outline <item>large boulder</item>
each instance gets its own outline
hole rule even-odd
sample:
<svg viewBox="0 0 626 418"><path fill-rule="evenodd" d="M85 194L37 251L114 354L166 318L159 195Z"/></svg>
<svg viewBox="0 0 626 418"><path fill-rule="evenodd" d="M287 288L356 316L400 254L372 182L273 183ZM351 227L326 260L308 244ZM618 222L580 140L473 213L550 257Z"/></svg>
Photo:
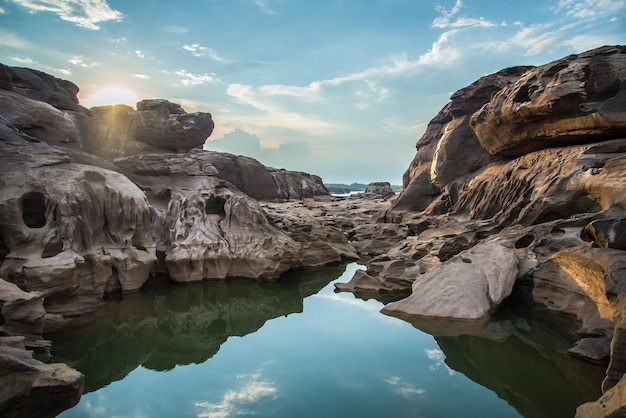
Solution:
<svg viewBox="0 0 626 418"><path fill-rule="evenodd" d="M416 144L416 154L403 177L403 190L393 205L394 211L420 211L426 209L440 194L442 189L453 180L480 169L494 160L482 147L469 124L471 115L488 102L491 96L503 87L517 80L529 67L512 67L481 78L469 86L459 90L452 95L450 101L429 123L425 132Z"/></svg>
<svg viewBox="0 0 626 418"><path fill-rule="evenodd" d="M83 303L95 303L111 292L138 290L147 279L149 272L156 259L154 242L150 233L155 215L143 192L120 173L74 161L70 151L41 144L8 144L0 139L0 153L3 157L3 169L0 175L0 245L3 249L0 270L2 277L28 291L42 291L48 306L59 298L81 299ZM68 305L67 310L80 312L82 308Z"/></svg>
<svg viewBox="0 0 626 418"><path fill-rule="evenodd" d="M411 296L385 306L381 311L386 314L406 317L415 316L461 320L484 320L498 308L501 302L511 293L517 274L518 259L513 245L507 241L499 239L479 245L456 256L425 274L414 282Z"/></svg>
<svg viewBox="0 0 626 418"><path fill-rule="evenodd" d="M236 186L239 190L256 199L265 200L278 200L300 199L329 194L320 177L306 173L294 171L283 170L267 167L255 159L244 156L236 156L232 154L207 151L202 153L202 158L212 164L218 171L220 177Z"/></svg>
<svg viewBox="0 0 626 418"><path fill-rule="evenodd" d="M576 55L571 55L528 71L513 83L503 88L491 97L490 101L471 117L471 125L484 149L492 155L517 157L536 150L557 146L565 146L626 136L626 46L607 46Z"/></svg>
<svg viewBox="0 0 626 418"><path fill-rule="evenodd" d="M275 279L282 273L292 268L300 266L300 246L285 234L273 226L259 203L220 178L215 167L204 158L207 153L173 154L160 153L133 156L115 160L127 173L129 177L145 191L156 214L156 220L152 232L157 244L158 251L162 254L170 276L175 281L182 282L195 281L209 278L244 277L256 279Z"/></svg>

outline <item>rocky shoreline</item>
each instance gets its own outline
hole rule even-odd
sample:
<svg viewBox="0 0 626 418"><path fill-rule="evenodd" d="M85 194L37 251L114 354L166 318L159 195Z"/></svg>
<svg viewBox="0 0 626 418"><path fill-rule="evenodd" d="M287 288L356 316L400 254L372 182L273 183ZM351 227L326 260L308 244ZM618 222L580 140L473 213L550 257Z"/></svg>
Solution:
<svg viewBox="0 0 626 418"><path fill-rule="evenodd" d="M201 148L214 127L210 113L187 114L180 106L161 99L138 102L137 110L119 105L86 110L78 104L76 85L34 70L0 66L0 149L4 165L0 180L0 278L0 358L5 379L21 383L0 388L0 415L33 416L29 408L50 404L51 417L79 400L84 376L61 365L48 363L50 346L42 337L43 330L61 326L67 319L95 309L109 294L139 290L155 273L166 273L176 282L243 277L259 281L272 281L288 270L359 259L367 265L367 271L358 271L350 282L336 285L339 290L386 299L386 295L407 296L384 307L383 312L406 320L434 336L480 335L488 319L515 288L525 288L531 301L579 318L578 343L569 350L572 356L608 367L601 399L578 408L577 418L618 416L625 412L626 368L626 264L624 172L626 159L626 46L607 46L535 67L513 67L484 77L454 94L417 142L415 158L406 172L402 192L397 196L384 184L372 184L364 194L341 198L330 196L318 176L266 167L254 159L206 151Z"/></svg>

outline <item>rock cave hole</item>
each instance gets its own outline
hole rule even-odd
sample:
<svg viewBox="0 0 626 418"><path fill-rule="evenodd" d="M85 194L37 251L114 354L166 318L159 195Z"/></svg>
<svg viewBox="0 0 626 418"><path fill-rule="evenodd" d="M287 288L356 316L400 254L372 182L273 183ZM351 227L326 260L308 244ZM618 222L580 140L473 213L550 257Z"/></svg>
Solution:
<svg viewBox="0 0 626 418"><path fill-rule="evenodd" d="M526 248L531 245L534 240L535 240L535 236L531 234L526 234L528 235L525 235L520 238L515 242L514 247L518 249L522 248Z"/></svg>
<svg viewBox="0 0 626 418"><path fill-rule="evenodd" d="M226 200L219 196L212 196L207 200L205 202L205 211L207 215L217 215L224 216L226 215L225 210L225 206Z"/></svg>
<svg viewBox="0 0 626 418"><path fill-rule="evenodd" d="M46 217L46 200L44 195L39 192L30 192L23 195L21 199L22 213L23 220L26 225L31 228L41 228L45 226L47 222Z"/></svg>
<svg viewBox="0 0 626 418"><path fill-rule="evenodd" d="M1 230L0 233L0 265L2 264L10 252L10 250L6 244L4 236L4 235Z"/></svg>

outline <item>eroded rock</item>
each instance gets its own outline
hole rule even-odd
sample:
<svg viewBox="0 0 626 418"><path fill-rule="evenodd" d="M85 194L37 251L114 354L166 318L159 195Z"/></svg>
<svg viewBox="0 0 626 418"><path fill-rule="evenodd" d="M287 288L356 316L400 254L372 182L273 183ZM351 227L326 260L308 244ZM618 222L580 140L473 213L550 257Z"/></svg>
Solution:
<svg viewBox="0 0 626 418"><path fill-rule="evenodd" d="M471 117L471 125L484 149L491 154L517 157L536 150L557 146L565 146L626 136L626 46L607 46L576 55L571 55L528 71L512 84L503 88L491 97L490 101Z"/></svg>
<svg viewBox="0 0 626 418"><path fill-rule="evenodd" d="M517 275L517 258L512 244L502 240L496 240L477 246L458 255L420 277L413 285L413 293L407 298L386 305L380 312L391 315L431 317L464 320L478 320L487 318L511 292Z"/></svg>

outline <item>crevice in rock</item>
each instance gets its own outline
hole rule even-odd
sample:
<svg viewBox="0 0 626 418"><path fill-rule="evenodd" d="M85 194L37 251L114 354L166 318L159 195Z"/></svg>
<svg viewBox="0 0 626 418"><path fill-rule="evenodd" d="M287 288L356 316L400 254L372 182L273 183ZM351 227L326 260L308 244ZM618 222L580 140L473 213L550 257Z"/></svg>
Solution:
<svg viewBox="0 0 626 418"><path fill-rule="evenodd" d="M11 251L6 244L4 236L4 235L1 230L0 233L0 265L3 265L2 264L8 255Z"/></svg>
<svg viewBox="0 0 626 418"><path fill-rule="evenodd" d="M122 289L121 283L119 279L119 274L118 270L115 266L111 266L111 274L105 288L104 295L106 297L116 293L121 293Z"/></svg>
<svg viewBox="0 0 626 418"><path fill-rule="evenodd" d="M41 258L48 258L53 257L57 255L63 251L63 244L60 240L53 238L47 243L42 252Z"/></svg>
<svg viewBox="0 0 626 418"><path fill-rule="evenodd" d="M518 249L522 248L526 248L531 245L534 240L535 240L535 236L531 234L527 234L520 238L516 241L514 246Z"/></svg>
<svg viewBox="0 0 626 418"><path fill-rule="evenodd" d="M31 228L41 228L45 226L47 222L46 217L46 200L44 195L39 192L30 192L23 195L21 199L21 207L23 220L26 225Z"/></svg>

